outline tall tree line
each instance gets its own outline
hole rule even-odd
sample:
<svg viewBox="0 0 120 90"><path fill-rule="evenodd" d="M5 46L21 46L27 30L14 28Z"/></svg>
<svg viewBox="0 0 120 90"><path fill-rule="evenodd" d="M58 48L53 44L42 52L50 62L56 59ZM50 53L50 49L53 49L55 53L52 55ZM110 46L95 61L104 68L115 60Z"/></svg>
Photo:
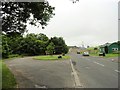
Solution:
<svg viewBox="0 0 120 90"><path fill-rule="evenodd" d="M52 42L53 45L51 46L55 46L52 48L54 49L54 53L52 54L60 54L65 53L65 55L68 51L68 48L63 38L61 37L53 37L49 39L46 35L41 33L40 34L36 34L32 33L31 34L27 34L27 35L23 37L22 35L18 35L13 37L14 36L10 36L8 35L2 34L2 54L3 58L7 58L10 57L8 56L12 54L27 55L45 55L46 53L46 52L51 45Z"/></svg>
<svg viewBox="0 0 120 90"><path fill-rule="evenodd" d="M22 35L26 32L27 32L26 28L27 24L25 23L29 22L29 24L36 26L38 26L42 27L43 30L44 28L52 17L56 14L54 14L55 7L51 6L47 0L42 1L44 2L2 2L2 4L0 4L1 9L0 16L0 21L2 18L2 35L0 36L2 39L2 47L0 41L0 52L2 52L3 57L7 57L6 58L11 54L23 54L32 55L45 54L46 52L46 47L49 45L48 49L53 49L53 47L51 47L51 45L54 46L54 54L56 54L67 53L68 51L67 44L66 46L64 39L60 37L55 37L48 39L48 37L46 35L42 34L38 35L34 34L29 34L24 37ZM73 2L74 3L80 0L72 0ZM6 0L2 0L4 1Z"/></svg>

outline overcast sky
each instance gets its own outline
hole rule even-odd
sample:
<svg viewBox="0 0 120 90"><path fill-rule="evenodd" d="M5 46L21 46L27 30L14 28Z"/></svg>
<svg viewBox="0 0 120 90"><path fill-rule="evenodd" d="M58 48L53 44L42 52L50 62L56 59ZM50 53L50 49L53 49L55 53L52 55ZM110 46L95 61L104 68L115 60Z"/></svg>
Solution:
<svg viewBox="0 0 120 90"><path fill-rule="evenodd" d="M77 3L73 4L72 1L68 0L48 0L50 4L51 5L55 7L55 12L54 10L55 15L50 21L47 27L43 30L42 31L41 27L39 28L32 26L29 25L27 28L29 33L42 33L46 34L49 38L52 37L56 36L59 37L63 37L67 45L74 46L72 45L81 46L82 42L86 47L87 45L91 46L95 46L103 44L107 42L114 42L118 40L118 1L120 0L80 0Z"/></svg>

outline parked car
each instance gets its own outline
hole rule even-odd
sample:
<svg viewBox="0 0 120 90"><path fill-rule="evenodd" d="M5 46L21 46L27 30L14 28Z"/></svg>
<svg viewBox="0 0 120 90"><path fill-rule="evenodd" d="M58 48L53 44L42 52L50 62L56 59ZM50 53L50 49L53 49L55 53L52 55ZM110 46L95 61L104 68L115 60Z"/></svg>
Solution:
<svg viewBox="0 0 120 90"><path fill-rule="evenodd" d="M99 53L99 56L105 56L105 55L104 51L103 53Z"/></svg>
<svg viewBox="0 0 120 90"><path fill-rule="evenodd" d="M89 56L89 52L85 52L81 55L85 56Z"/></svg>
<svg viewBox="0 0 120 90"><path fill-rule="evenodd" d="M79 50L78 52L77 50L77 54L80 54Z"/></svg>

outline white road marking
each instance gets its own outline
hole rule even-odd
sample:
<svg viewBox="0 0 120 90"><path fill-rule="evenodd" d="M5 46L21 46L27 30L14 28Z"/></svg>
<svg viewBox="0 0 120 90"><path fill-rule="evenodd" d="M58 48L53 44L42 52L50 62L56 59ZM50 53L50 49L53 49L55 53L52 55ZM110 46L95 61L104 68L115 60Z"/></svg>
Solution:
<svg viewBox="0 0 120 90"><path fill-rule="evenodd" d="M93 62L99 65L104 66L103 64L97 62Z"/></svg>
<svg viewBox="0 0 120 90"><path fill-rule="evenodd" d="M70 62L72 70L72 75L74 76L75 84L75 88L83 87L80 82L79 79L78 75L76 71L77 70L75 70L71 60L70 58Z"/></svg>
<svg viewBox="0 0 120 90"><path fill-rule="evenodd" d="M35 85L35 88L46 88L46 86L43 86Z"/></svg>
<svg viewBox="0 0 120 90"><path fill-rule="evenodd" d="M117 71L115 72L120 73L120 71L116 70L113 71Z"/></svg>

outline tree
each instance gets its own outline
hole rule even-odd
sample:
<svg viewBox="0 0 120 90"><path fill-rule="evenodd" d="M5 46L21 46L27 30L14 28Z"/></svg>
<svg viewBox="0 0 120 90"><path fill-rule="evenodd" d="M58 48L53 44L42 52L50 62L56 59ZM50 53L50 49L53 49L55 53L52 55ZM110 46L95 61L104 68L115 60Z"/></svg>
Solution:
<svg viewBox="0 0 120 90"><path fill-rule="evenodd" d="M41 55L45 54L46 49L48 41L41 40L37 37L40 35L32 33L31 34L27 34L25 37L21 36L17 36L15 37L14 35L14 37L6 35L2 35L3 42L2 44L3 48L0 48L3 50L1 50L3 57L8 57L10 53L11 54L17 54L32 55ZM46 36L44 35L42 34L42 36ZM47 38L47 37L48 36L44 37Z"/></svg>
<svg viewBox="0 0 120 90"><path fill-rule="evenodd" d="M68 48L65 42L62 37L54 37L52 38L51 38L49 42L53 42L55 46L55 54L60 54L65 53L65 55L68 51Z"/></svg>
<svg viewBox="0 0 120 90"><path fill-rule="evenodd" d="M42 55L46 54L46 51L51 55L55 54L53 53L58 54L60 54L65 53L65 55L68 51L68 48L66 44L65 43L65 42L62 37L54 37L49 40L49 39L46 35L42 34L38 34L30 33L32 34L28 34L25 36L24 37L20 35L20 36L13 37L5 34L2 35L2 48L0 47L3 50L0 50L0 52L2 52L3 59L4 58L10 57L8 56L12 54L29 55Z"/></svg>
<svg viewBox="0 0 120 90"><path fill-rule="evenodd" d="M10 53L10 51L8 43L8 38L4 35L2 35L2 57L4 58L8 58Z"/></svg>
<svg viewBox="0 0 120 90"><path fill-rule="evenodd" d="M49 43L49 45L47 47L47 53L49 53L51 55L55 54L54 53L54 48L55 46L53 42Z"/></svg>
<svg viewBox="0 0 120 90"><path fill-rule="evenodd" d="M79 0L70 0L74 3L79 2Z"/></svg>
<svg viewBox="0 0 120 90"><path fill-rule="evenodd" d="M50 6L48 2L48 1L45 0L44 2L2 2L2 13L1 11L2 15L2 33L8 34L11 35L11 33L16 33L16 32L20 34L23 34L26 30L27 32L26 28L26 24L28 20L30 24L33 25L37 26L41 25L43 29L47 24L47 23L54 14L53 12L54 8L55 7Z"/></svg>
<svg viewBox="0 0 120 90"><path fill-rule="evenodd" d="M41 34L37 34L37 39L43 41L47 42L49 39L45 34L39 33Z"/></svg>
<svg viewBox="0 0 120 90"><path fill-rule="evenodd" d="M22 53L30 55L41 55L45 54L46 46L46 42L38 39L37 36L37 34L31 33L32 34L27 34L25 38L24 36L24 39L19 43L21 47L19 49L20 53Z"/></svg>

